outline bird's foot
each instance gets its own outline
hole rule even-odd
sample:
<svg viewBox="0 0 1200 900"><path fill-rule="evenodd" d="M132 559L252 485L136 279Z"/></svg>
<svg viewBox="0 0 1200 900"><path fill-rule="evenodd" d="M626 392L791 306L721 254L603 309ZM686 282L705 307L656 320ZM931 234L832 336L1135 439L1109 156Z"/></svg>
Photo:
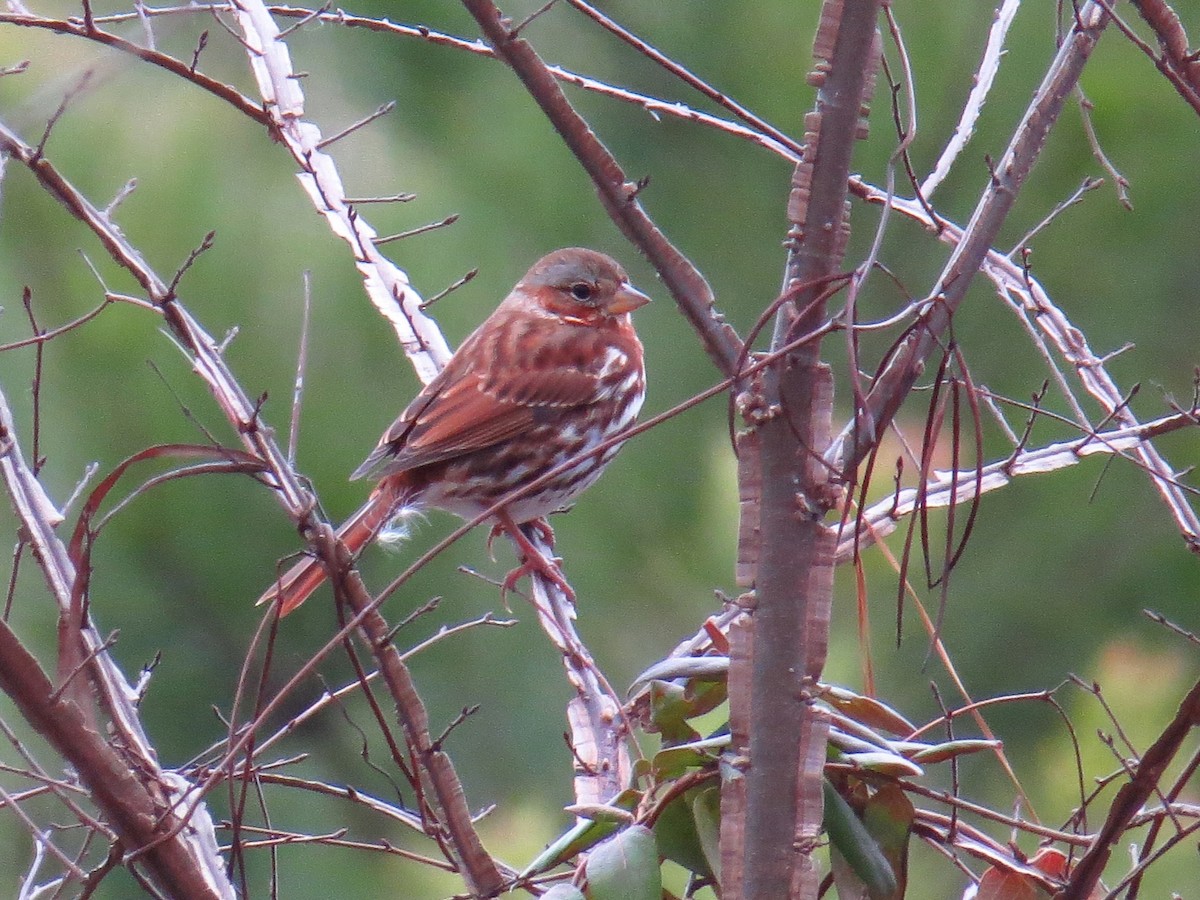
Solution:
<svg viewBox="0 0 1200 900"><path fill-rule="evenodd" d="M566 597L571 604L575 603L575 594L562 572L560 558L546 555L530 541L518 525L511 521L507 516L503 516L493 528L488 540L489 551L493 539L500 533L507 533L514 540L522 557L522 564L507 575L502 585L502 597L507 608L507 594L513 591L518 581L525 576L539 575L556 586ZM554 531L545 519L537 519L528 523L552 549L554 542Z"/></svg>

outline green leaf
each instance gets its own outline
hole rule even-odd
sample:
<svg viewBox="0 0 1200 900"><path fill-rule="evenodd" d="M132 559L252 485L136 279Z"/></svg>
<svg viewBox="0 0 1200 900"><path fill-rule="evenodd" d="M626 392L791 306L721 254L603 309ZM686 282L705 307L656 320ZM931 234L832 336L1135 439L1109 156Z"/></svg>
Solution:
<svg viewBox="0 0 1200 900"><path fill-rule="evenodd" d="M907 879L907 854L915 810L907 795L897 784L888 783L877 789L865 803L861 816L867 831L875 840L888 861L896 883L893 895L898 900L904 896Z"/></svg>
<svg viewBox="0 0 1200 900"><path fill-rule="evenodd" d="M887 858L849 804L826 778L824 784L825 811L824 822L834 853L836 879L839 855L849 869L842 869L842 878L837 880L839 897L864 897L862 889L851 881L860 882L870 900L890 900L897 896L897 879Z"/></svg>
<svg viewBox="0 0 1200 900"><path fill-rule="evenodd" d="M526 878L549 870L595 845L605 838L617 831L620 826L615 822L599 822L586 820L578 823L546 847L520 874L520 878Z"/></svg>
<svg viewBox="0 0 1200 900"><path fill-rule="evenodd" d="M878 750L866 752L848 752L844 754L845 761L858 769L863 769L895 777L919 777L924 774L922 768L904 757L884 751Z"/></svg>
<svg viewBox="0 0 1200 900"><path fill-rule="evenodd" d="M620 832L594 850L586 862L587 887L584 893L589 900L662 900L662 883L655 839L650 830L642 825L634 825Z"/></svg>
<svg viewBox="0 0 1200 900"><path fill-rule="evenodd" d="M688 681L686 685L687 694L690 699L692 708L691 717L698 717L715 709L728 699L728 684L724 681L707 681L696 678Z"/></svg>
<svg viewBox="0 0 1200 900"><path fill-rule="evenodd" d="M691 713L691 706L683 686L664 681L653 681L650 686L650 716L652 725L662 734L664 742L671 744L689 742L697 739L701 736L686 722Z"/></svg>
<svg viewBox="0 0 1200 900"><path fill-rule="evenodd" d="M653 759L652 770L656 778L663 780L676 777L688 768L707 768L714 767L718 761L719 753L729 745L731 738L727 735L720 735L716 737L701 739L665 748L656 753Z"/></svg>
<svg viewBox="0 0 1200 900"><path fill-rule="evenodd" d="M719 879L721 854L720 853L720 789L717 785L698 790L693 801L693 816L700 844L706 858L709 868Z"/></svg>
<svg viewBox="0 0 1200 900"><path fill-rule="evenodd" d="M659 813L653 828L659 855L675 862L692 872L706 877L712 874L701 842L693 815L692 796L700 791L690 791L677 796Z"/></svg>
<svg viewBox="0 0 1200 900"><path fill-rule="evenodd" d="M612 809L611 815L602 815L602 808L588 809L589 817L579 822L550 844L520 873L523 878L547 871L597 844L615 832L627 822L628 816L624 814L636 809L641 797L640 792L628 788L615 798L610 805Z"/></svg>
<svg viewBox="0 0 1200 900"><path fill-rule="evenodd" d="M585 895L581 892L574 885L568 884L557 884L550 888L547 892L542 895L542 900L585 900Z"/></svg>
<svg viewBox="0 0 1200 900"><path fill-rule="evenodd" d="M935 745L931 745L912 754L910 758L915 762L923 764L929 764L941 762L960 756L985 751L994 750L1002 746L1002 742L994 740L972 739L966 739L945 742Z"/></svg>

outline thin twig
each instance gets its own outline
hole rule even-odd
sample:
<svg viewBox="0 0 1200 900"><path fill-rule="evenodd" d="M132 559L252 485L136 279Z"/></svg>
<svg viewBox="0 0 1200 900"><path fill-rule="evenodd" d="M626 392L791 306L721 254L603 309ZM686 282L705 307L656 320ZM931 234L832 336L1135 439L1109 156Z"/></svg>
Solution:
<svg viewBox="0 0 1200 900"><path fill-rule="evenodd" d="M381 105L372 113L328 137L317 142L316 147L323 150L346 137L359 129L392 112L396 106L396 101L390 100Z"/></svg>

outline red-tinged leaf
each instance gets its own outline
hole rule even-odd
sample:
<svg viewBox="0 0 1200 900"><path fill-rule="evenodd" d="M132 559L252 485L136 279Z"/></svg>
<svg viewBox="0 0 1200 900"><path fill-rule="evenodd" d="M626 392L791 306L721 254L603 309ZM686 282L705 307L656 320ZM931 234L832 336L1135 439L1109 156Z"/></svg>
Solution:
<svg viewBox="0 0 1200 900"><path fill-rule="evenodd" d="M898 712L877 699L858 694L844 688L826 685L821 697L831 706L853 720L872 728L882 730L897 735L908 735L916 730L915 726Z"/></svg>
<svg viewBox="0 0 1200 900"><path fill-rule="evenodd" d="M1051 900L1051 895L1033 878L1027 875L993 867L985 872L978 885L975 900Z"/></svg>
<svg viewBox="0 0 1200 900"><path fill-rule="evenodd" d="M726 634L720 628L714 617L710 617L704 622L703 627L711 642L714 649L721 655L725 657L729 657L729 642Z"/></svg>
<svg viewBox="0 0 1200 900"><path fill-rule="evenodd" d="M1050 847L1042 847L1028 860L1031 866L1046 874L1056 878L1066 878L1068 862L1066 855L1058 849Z"/></svg>

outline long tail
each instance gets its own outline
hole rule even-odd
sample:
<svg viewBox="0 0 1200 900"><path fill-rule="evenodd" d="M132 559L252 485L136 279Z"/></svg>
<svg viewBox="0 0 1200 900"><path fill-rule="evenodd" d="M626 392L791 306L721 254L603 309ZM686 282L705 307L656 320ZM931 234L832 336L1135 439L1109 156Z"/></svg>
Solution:
<svg viewBox="0 0 1200 900"><path fill-rule="evenodd" d="M374 540L402 503L404 492L394 479L388 478L380 482L368 499L338 530L337 536L353 556L357 556L368 544ZM257 601L258 605L280 601L280 617L287 615L301 605L328 577L322 562L315 557L307 556L279 577Z"/></svg>

